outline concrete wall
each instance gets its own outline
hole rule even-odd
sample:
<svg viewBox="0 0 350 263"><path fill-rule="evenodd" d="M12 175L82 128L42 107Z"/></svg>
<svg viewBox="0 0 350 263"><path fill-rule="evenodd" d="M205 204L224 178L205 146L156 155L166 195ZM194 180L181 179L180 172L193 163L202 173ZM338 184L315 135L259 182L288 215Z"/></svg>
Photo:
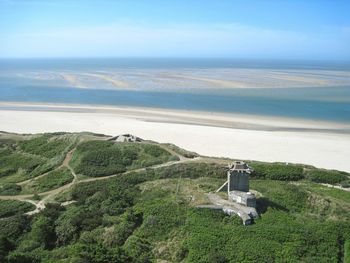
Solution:
<svg viewBox="0 0 350 263"><path fill-rule="evenodd" d="M236 171L228 171L228 183L229 187L228 191L235 191L235 190L244 192L248 192L249 190L249 175L245 173L240 173Z"/></svg>

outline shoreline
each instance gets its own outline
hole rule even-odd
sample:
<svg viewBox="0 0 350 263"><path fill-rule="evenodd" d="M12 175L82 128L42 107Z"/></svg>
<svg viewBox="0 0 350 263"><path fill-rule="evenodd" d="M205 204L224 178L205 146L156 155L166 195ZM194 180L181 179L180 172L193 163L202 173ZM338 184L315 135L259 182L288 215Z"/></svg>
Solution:
<svg viewBox="0 0 350 263"><path fill-rule="evenodd" d="M173 143L185 149L197 152L202 155L217 157L274 162L302 163L322 168L341 170L350 172L350 164L347 159L350 154L350 125L341 123L320 121L310 121L302 119L293 119L265 116L190 111L146 108L57 104L0 102L0 131L23 133L36 133L62 131L71 132L87 131L106 134L114 136L120 134L129 133L134 134L142 138L164 143Z"/></svg>
<svg viewBox="0 0 350 263"><path fill-rule="evenodd" d="M191 124L204 126L239 129L270 131L292 131L299 132L307 131L314 132L333 133L350 134L350 123L343 123L335 121L317 120L313 120L301 118L297 118L250 114L218 112L172 109L145 107L123 106L80 104L44 103L8 102L0 102L0 111L6 110L13 111L71 112L80 113L100 113L115 114L122 116L136 118L148 122L174 123L177 124Z"/></svg>

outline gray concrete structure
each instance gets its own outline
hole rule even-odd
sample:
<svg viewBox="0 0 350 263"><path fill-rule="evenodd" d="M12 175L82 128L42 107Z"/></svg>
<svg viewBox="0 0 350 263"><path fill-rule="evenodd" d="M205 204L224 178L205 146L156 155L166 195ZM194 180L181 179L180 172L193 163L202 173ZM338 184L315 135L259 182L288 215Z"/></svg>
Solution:
<svg viewBox="0 0 350 263"><path fill-rule="evenodd" d="M241 218L244 225L248 225L253 223L254 218L257 218L258 216L256 209L253 207L248 207L244 205L221 198L219 195L213 193L209 193L208 198L211 203L210 205L198 205L197 208L205 208L209 209L220 210L224 212L226 214L231 216L233 215L237 215Z"/></svg>
<svg viewBox="0 0 350 263"><path fill-rule="evenodd" d="M258 214L256 210L256 198L254 194L249 191L249 176L253 171L248 165L241 161L237 161L232 163L229 167L227 174L227 181L215 192L227 191L228 197L226 201L216 194L210 194L208 195L210 202L211 200L212 205L200 206L198 207L202 208L221 209L225 213L229 215L235 214L241 217L244 225L252 224L254 218L258 218Z"/></svg>
<svg viewBox="0 0 350 263"><path fill-rule="evenodd" d="M229 200L233 201L246 206L249 207L256 207L256 199L255 195L249 192L236 191L232 191L230 192L229 193Z"/></svg>
<svg viewBox="0 0 350 263"><path fill-rule="evenodd" d="M227 173L227 180L217 191L217 192L222 191L227 191L229 195L230 191L237 191L248 192L249 190L249 174L253 171L248 165L241 161L236 161L231 164Z"/></svg>

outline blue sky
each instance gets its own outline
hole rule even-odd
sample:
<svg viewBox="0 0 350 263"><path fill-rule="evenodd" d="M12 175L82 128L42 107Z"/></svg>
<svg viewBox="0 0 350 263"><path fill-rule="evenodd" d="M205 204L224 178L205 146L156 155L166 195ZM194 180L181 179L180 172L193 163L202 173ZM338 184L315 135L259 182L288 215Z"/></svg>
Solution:
<svg viewBox="0 0 350 263"><path fill-rule="evenodd" d="M175 0L171 1L145 0L114 0L0 0L0 57L212 57L245 58L350 60L350 1L333 0L244 0L239 1L211 0Z"/></svg>

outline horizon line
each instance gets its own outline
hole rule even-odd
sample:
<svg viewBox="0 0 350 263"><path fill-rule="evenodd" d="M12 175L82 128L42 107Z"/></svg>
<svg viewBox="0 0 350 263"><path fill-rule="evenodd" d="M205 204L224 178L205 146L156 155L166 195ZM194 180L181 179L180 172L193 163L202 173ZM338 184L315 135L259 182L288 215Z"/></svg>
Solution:
<svg viewBox="0 0 350 263"><path fill-rule="evenodd" d="M29 60L33 59L38 60L43 59L41 60L58 59L155 59L188 60L231 60L254 61L286 61L295 62L299 61L308 62L333 62L350 63L350 59L340 59L336 58L332 59L318 58L308 58L304 59L298 58L271 58L265 57L267 58L260 57L256 58L246 57L230 57L210 56L206 57L192 56L194 57L186 56L46 56L40 57L42 56L34 57L1 57L0 55L0 60Z"/></svg>

